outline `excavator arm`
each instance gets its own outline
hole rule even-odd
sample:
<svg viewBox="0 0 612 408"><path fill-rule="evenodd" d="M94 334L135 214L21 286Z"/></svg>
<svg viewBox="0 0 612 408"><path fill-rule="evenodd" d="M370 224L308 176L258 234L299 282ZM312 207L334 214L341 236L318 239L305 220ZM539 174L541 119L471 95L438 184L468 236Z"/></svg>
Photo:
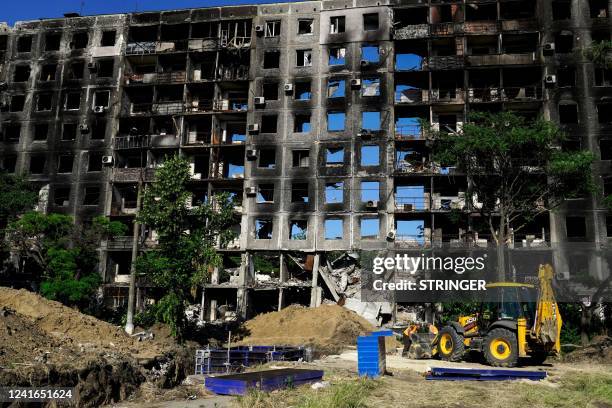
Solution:
<svg viewBox="0 0 612 408"><path fill-rule="evenodd" d="M560 335L562 324L562 320L556 300L552 284L554 273L552 266L548 264L540 265L538 273L539 285L538 298L536 308L536 313L532 332L542 345L549 350L555 349L558 354L560 351Z"/></svg>

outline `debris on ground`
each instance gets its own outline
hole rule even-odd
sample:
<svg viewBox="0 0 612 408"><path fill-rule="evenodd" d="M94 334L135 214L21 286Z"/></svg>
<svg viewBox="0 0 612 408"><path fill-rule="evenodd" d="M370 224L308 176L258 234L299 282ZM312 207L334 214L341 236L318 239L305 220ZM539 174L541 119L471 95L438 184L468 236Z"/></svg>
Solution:
<svg viewBox="0 0 612 408"><path fill-rule="evenodd" d="M606 364L612 364L612 337L606 336L595 336L592 340L590 344L584 347L579 348L565 355L563 359L566 362L594 362Z"/></svg>

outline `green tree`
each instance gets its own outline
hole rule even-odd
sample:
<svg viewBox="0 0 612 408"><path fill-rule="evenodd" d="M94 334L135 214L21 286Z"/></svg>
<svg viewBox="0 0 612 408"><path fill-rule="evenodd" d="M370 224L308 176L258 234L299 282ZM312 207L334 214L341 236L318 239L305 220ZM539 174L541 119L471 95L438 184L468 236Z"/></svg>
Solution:
<svg viewBox="0 0 612 408"><path fill-rule="evenodd" d="M22 259L29 259L40 269L41 294L49 299L56 300L68 305L84 308L88 305L101 282L97 268L99 259L97 250L101 240L124 234L126 226L118 222L113 222L104 217L94 218L89 226L75 225L73 218L62 214L46 214L30 211L8 225L6 239L12 250L16 251Z"/></svg>
<svg viewBox="0 0 612 408"><path fill-rule="evenodd" d="M566 199L594 191L594 185L591 174L592 154L586 151L563 151L558 148L565 135L552 123L542 119L528 120L511 112L489 113L476 112L470 116L459 132L433 132L435 159L443 165L456 167L458 171L465 173L468 179L467 203L474 211L478 211L485 221L498 249L497 264L498 277L501 281L506 279L505 247L511 238L511 234L519 232L539 215L555 209Z"/></svg>
<svg viewBox="0 0 612 408"><path fill-rule="evenodd" d="M4 229L8 223L14 220L19 214L32 209L36 204L38 199L38 195L34 187L27 181L20 177L9 174L0 170L0 229Z"/></svg>
<svg viewBox="0 0 612 408"><path fill-rule="evenodd" d="M154 182L146 188L143 200L143 206L138 216L140 222L154 230L158 236L158 245L153 249L142 254L137 261L137 272L148 276L153 283L163 290L164 294L155 307L156 319L169 325L174 336L182 338L185 327L185 308L198 287L202 285L213 268L221 265L221 257L215 249L217 244L224 246L235 236L230 228L236 222L233 202L227 194L216 195L206 202L196 206L187 205L193 196L187 187L191 177L188 161L178 157L173 157L164 162L163 166L157 170Z"/></svg>

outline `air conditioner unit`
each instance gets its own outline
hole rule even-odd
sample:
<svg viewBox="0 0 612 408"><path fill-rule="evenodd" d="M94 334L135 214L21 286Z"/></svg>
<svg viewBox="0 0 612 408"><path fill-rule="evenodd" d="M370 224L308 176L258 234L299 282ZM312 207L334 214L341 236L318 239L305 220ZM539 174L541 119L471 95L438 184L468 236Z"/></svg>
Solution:
<svg viewBox="0 0 612 408"><path fill-rule="evenodd" d="M556 75L546 75L545 78L545 84L548 86L552 86L556 84L557 82L557 80Z"/></svg>
<svg viewBox="0 0 612 408"><path fill-rule="evenodd" d="M351 79L350 84L351 87L354 88L360 88L361 86L361 79Z"/></svg>
<svg viewBox="0 0 612 408"><path fill-rule="evenodd" d="M387 240L391 241L395 240L396 236L396 232L393 230L391 231L389 231L387 235Z"/></svg>
<svg viewBox="0 0 612 408"><path fill-rule="evenodd" d="M555 44L553 43L545 43L543 46L543 52L546 54L551 54L555 52Z"/></svg>
<svg viewBox="0 0 612 408"><path fill-rule="evenodd" d="M262 25L256 25L255 28L255 32L258 34L263 34L264 32L264 26Z"/></svg>
<svg viewBox="0 0 612 408"><path fill-rule="evenodd" d="M254 103L255 105L260 106L265 105L265 98L263 97L254 97Z"/></svg>
<svg viewBox="0 0 612 408"><path fill-rule="evenodd" d="M102 164L107 165L112 165L113 163L113 156L109 155L107 155L102 157Z"/></svg>
<svg viewBox="0 0 612 408"><path fill-rule="evenodd" d="M246 195L249 196L255 196L257 194L256 189L255 187L246 187L245 190Z"/></svg>
<svg viewBox="0 0 612 408"><path fill-rule="evenodd" d="M284 84L284 91L288 93L291 92L293 92L293 84L291 83L288 83Z"/></svg>
<svg viewBox="0 0 612 408"><path fill-rule="evenodd" d="M568 280L570 279L570 275L569 271L564 271L560 272L557 272L555 276L556 280Z"/></svg>
<svg viewBox="0 0 612 408"><path fill-rule="evenodd" d="M106 107L104 106L95 106L93 110L95 114L101 114L105 113L106 109Z"/></svg>
<svg viewBox="0 0 612 408"><path fill-rule="evenodd" d="M87 64L87 68L91 71L93 72L97 71L97 64L94 62L90 62Z"/></svg>
<svg viewBox="0 0 612 408"><path fill-rule="evenodd" d="M252 160L256 159L257 157L257 150L255 149L247 149L246 153L247 159Z"/></svg>
<svg viewBox="0 0 612 408"><path fill-rule="evenodd" d="M79 127L80 131L82 134L86 134L89 133L89 126L86 124L81 124Z"/></svg>
<svg viewBox="0 0 612 408"><path fill-rule="evenodd" d="M370 209L374 209L378 208L379 203L378 200L370 200L366 202L366 208Z"/></svg>
<svg viewBox="0 0 612 408"><path fill-rule="evenodd" d="M253 133L259 132L259 124L249 124L247 127L248 132Z"/></svg>

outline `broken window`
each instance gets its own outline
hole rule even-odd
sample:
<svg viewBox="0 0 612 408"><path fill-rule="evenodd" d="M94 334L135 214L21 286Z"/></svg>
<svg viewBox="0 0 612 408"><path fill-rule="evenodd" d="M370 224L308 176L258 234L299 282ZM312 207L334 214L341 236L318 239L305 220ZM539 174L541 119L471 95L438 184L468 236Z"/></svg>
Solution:
<svg viewBox="0 0 612 408"><path fill-rule="evenodd" d="M305 240L307 237L307 224L308 224L306 220L290 220L289 223L290 240Z"/></svg>
<svg viewBox="0 0 612 408"><path fill-rule="evenodd" d="M563 103L565 104L560 104L558 108L559 112L559 120L561 124L574 124L578 123L578 108L577 104L573 103Z"/></svg>
<svg viewBox="0 0 612 408"><path fill-rule="evenodd" d="M361 60L365 62L372 63L378 63L379 61L380 56L379 51L379 47L376 45L362 45L361 50Z"/></svg>
<svg viewBox="0 0 612 408"><path fill-rule="evenodd" d="M378 238L380 226L379 218L362 218L360 225L360 235L362 239L374 239Z"/></svg>
<svg viewBox="0 0 612 408"><path fill-rule="evenodd" d="M329 59L328 63L330 66L345 65L346 55L346 48L342 47L331 47L329 50Z"/></svg>
<svg viewBox="0 0 612 408"><path fill-rule="evenodd" d="M48 136L48 132L49 128L48 124L40 124L40 123L35 125L34 130L33 140L38 141L42 141L46 140Z"/></svg>
<svg viewBox="0 0 612 408"><path fill-rule="evenodd" d="M554 0L552 3L552 11L554 20L563 20L571 18L571 0Z"/></svg>
<svg viewBox="0 0 612 408"><path fill-rule="evenodd" d="M380 190L380 183L377 181L361 181L361 201L365 203L372 201L379 201L380 197L379 188Z"/></svg>
<svg viewBox="0 0 612 408"><path fill-rule="evenodd" d="M32 47L32 40L33 42L32 36L27 35L29 36L22 36L18 38L17 43L17 51L21 53L24 52L30 52Z"/></svg>
<svg viewBox="0 0 612 408"><path fill-rule="evenodd" d="M275 149L263 149L259 151L258 162L258 168L273 169L275 168L276 153Z"/></svg>
<svg viewBox="0 0 612 408"><path fill-rule="evenodd" d="M40 76L40 80L43 81L54 81L56 77L57 65L58 64L47 64L42 66Z"/></svg>
<svg viewBox="0 0 612 408"><path fill-rule="evenodd" d="M566 229L568 238L586 238L586 222L585 217L579 216L566 216Z"/></svg>
<svg viewBox="0 0 612 408"><path fill-rule="evenodd" d="M468 4L466 8L465 19L467 21L493 21L497 19L497 6L496 2L491 4Z"/></svg>
<svg viewBox="0 0 612 408"><path fill-rule="evenodd" d="M274 202L274 184L259 184L258 187L256 201L258 203L270 203Z"/></svg>
<svg viewBox="0 0 612 408"><path fill-rule="evenodd" d="M333 218L325 219L325 223L324 227L325 231L325 240L341 240L343 237L343 219Z"/></svg>
<svg viewBox="0 0 612 408"><path fill-rule="evenodd" d="M600 124L608 124L612 123L612 103L599 103L601 104L597 104L597 108L598 118Z"/></svg>
<svg viewBox="0 0 612 408"><path fill-rule="evenodd" d="M308 150L303 150L299 149L301 150L293 150L292 153L292 159L293 167L301 167L305 168L309 167L309 155L310 151Z"/></svg>
<svg viewBox="0 0 612 408"><path fill-rule="evenodd" d="M380 163L379 150L380 150L378 145L365 145L361 147L361 166L378 166Z"/></svg>
<svg viewBox="0 0 612 408"><path fill-rule="evenodd" d="M96 91L94 94L94 107L103 107L107 108L109 107L110 97L110 91L106 90L104 91Z"/></svg>
<svg viewBox="0 0 612 408"><path fill-rule="evenodd" d="M329 79L327 89L327 94L328 98L345 98L345 79Z"/></svg>
<svg viewBox="0 0 612 408"><path fill-rule="evenodd" d="M457 131L457 114L449 114L447 115L438 115L438 120L440 131L452 133Z"/></svg>
<svg viewBox="0 0 612 408"><path fill-rule="evenodd" d="M266 101L278 100L279 91L278 93L279 86L278 82L275 82L271 83L264 83L263 86L263 97L264 97Z"/></svg>
<svg viewBox="0 0 612 408"><path fill-rule="evenodd" d="M361 95L364 96L380 96L380 78L366 78L362 80Z"/></svg>
<svg viewBox="0 0 612 408"><path fill-rule="evenodd" d="M83 79L85 66L84 62L77 62L70 64L69 73L69 78L72 79Z"/></svg>
<svg viewBox="0 0 612 408"><path fill-rule="evenodd" d="M89 186L85 188L84 192L83 201L83 205L99 205L100 197L100 188L96 186Z"/></svg>
<svg viewBox="0 0 612 408"><path fill-rule="evenodd" d="M2 158L2 164L0 168L1 169L9 173L14 173L16 169L17 157L16 155L7 155Z"/></svg>
<svg viewBox="0 0 612 408"><path fill-rule="evenodd" d="M311 98L311 82L309 81L300 81L295 83L295 99L298 100L310 100Z"/></svg>
<svg viewBox="0 0 612 408"><path fill-rule="evenodd" d="M296 65L299 67L307 67L312 66L312 51L311 49L307 49L305 50L297 50L296 53Z"/></svg>
<svg viewBox="0 0 612 408"><path fill-rule="evenodd" d="M280 36L281 32L280 30L281 28L281 21L279 20L275 20L273 21L266 21L265 24L265 37L275 37Z"/></svg>
<svg viewBox="0 0 612 408"><path fill-rule="evenodd" d="M326 183L325 188L325 204L343 203L343 190L344 182L334 182L332 183Z"/></svg>
<svg viewBox="0 0 612 408"><path fill-rule="evenodd" d="M113 77L114 69L114 60L112 59L105 59L103 60L98 60L97 63L97 76L100 77Z"/></svg>
<svg viewBox="0 0 612 408"><path fill-rule="evenodd" d="M87 47L89 39L89 36L87 32L78 32L73 34L72 41L70 44L72 50L80 49L83 49Z"/></svg>
<svg viewBox="0 0 612 408"><path fill-rule="evenodd" d="M37 101L37 111L50 111L52 108L52 94L50 93L40 93L42 94L38 94Z"/></svg>
<svg viewBox="0 0 612 408"><path fill-rule="evenodd" d="M103 155L100 153L96 153L90 152L88 155L88 166L87 171L90 172L97 172L102 170L102 161Z"/></svg>
<svg viewBox="0 0 612 408"><path fill-rule="evenodd" d="M45 170L46 160L47 159L43 156L31 156L30 158L29 169L29 173L32 174L43 174Z"/></svg>
<svg viewBox="0 0 612 408"><path fill-rule="evenodd" d="M343 131L345 128L345 116L346 116L344 112L328 112L327 117L327 131Z"/></svg>
<svg viewBox="0 0 612 408"><path fill-rule="evenodd" d="M115 46L116 42L116 31L114 30L111 30L107 31L103 31L102 33L100 46L103 47L108 47Z"/></svg>
<svg viewBox="0 0 612 408"><path fill-rule="evenodd" d="M574 37L572 32L564 30L559 33L555 34L555 51L558 53L568 53L572 52L573 48Z"/></svg>
<svg viewBox="0 0 612 408"><path fill-rule="evenodd" d="M330 34L334 34L341 33L345 32L345 16L333 16L331 17L330 18Z"/></svg>
<svg viewBox="0 0 612 408"><path fill-rule="evenodd" d="M344 147L327 147L326 150L326 166L333 166L342 165L344 162Z"/></svg>
<svg viewBox="0 0 612 408"><path fill-rule="evenodd" d="M71 92L66 95L66 102L65 106L66 110L77 110L80 108L80 104L81 96L80 92Z"/></svg>
<svg viewBox="0 0 612 408"><path fill-rule="evenodd" d="M273 223L272 219L255 219L255 233L256 239L272 239Z"/></svg>
<svg viewBox="0 0 612 408"><path fill-rule="evenodd" d="M58 157L58 173L71 173L73 168L74 156L72 155L63 155Z"/></svg>
<svg viewBox="0 0 612 408"><path fill-rule="evenodd" d="M92 133L91 138L101 140L99 139L104 139L106 135L106 122L105 120L101 120L97 119L94 123L92 127Z"/></svg>
<svg viewBox="0 0 612 408"><path fill-rule="evenodd" d="M291 203L309 203L309 196L308 183L292 183L291 190Z"/></svg>
<svg viewBox="0 0 612 408"><path fill-rule="evenodd" d="M575 86L575 68L571 67L565 67L561 68L558 68L556 73L557 77L557 83L559 87L571 87Z"/></svg>
<svg viewBox="0 0 612 408"><path fill-rule="evenodd" d="M59 206L67 206L69 205L70 195L70 188L69 186L67 187L55 187L54 190L54 205Z"/></svg>
<svg viewBox="0 0 612 408"><path fill-rule="evenodd" d="M310 132L311 128L311 116L308 114L296 114L294 117L294 132L299 133L305 133Z"/></svg>
<svg viewBox="0 0 612 408"><path fill-rule="evenodd" d="M60 49L61 41L61 33L50 33L46 35L45 40L45 50L48 51L57 51Z"/></svg>
<svg viewBox="0 0 612 408"><path fill-rule="evenodd" d="M15 67L14 76L13 78L14 82L24 82L28 81L30 77L31 69L29 65L19 65Z"/></svg>
<svg viewBox="0 0 612 408"><path fill-rule="evenodd" d="M62 136L61 140L66 141L75 140L76 138L77 128L77 124L75 123L64 123L63 125L63 129Z"/></svg>
<svg viewBox="0 0 612 408"><path fill-rule="evenodd" d="M612 69L606 68L595 68L595 86L605 86L607 87L612 86Z"/></svg>
<svg viewBox="0 0 612 408"><path fill-rule="evenodd" d="M590 18L608 18L608 0L589 0L590 12Z"/></svg>
<svg viewBox="0 0 612 408"><path fill-rule="evenodd" d="M379 26L379 17L378 13L368 13L363 15L363 27L365 31L371 31L378 30Z"/></svg>
<svg viewBox="0 0 612 408"><path fill-rule="evenodd" d="M4 139L5 141L10 143L19 141L21 132L21 124L17 123L7 123L4 127L4 132L5 136Z"/></svg>
<svg viewBox="0 0 612 408"><path fill-rule="evenodd" d="M25 95L13 95L11 98L10 106L9 108L10 112L22 112L25 104Z"/></svg>
<svg viewBox="0 0 612 408"><path fill-rule="evenodd" d="M608 238L612 237L612 216L606 216L606 224L607 236Z"/></svg>
<svg viewBox="0 0 612 408"><path fill-rule="evenodd" d="M280 51L276 50L271 50L269 51L265 51L264 54L264 58L263 67L264 69L268 69L279 68L280 60Z"/></svg>
<svg viewBox="0 0 612 408"><path fill-rule="evenodd" d="M313 20L311 19L301 19L299 20L298 21L298 34L301 35L308 34L312 34L313 32Z"/></svg>
<svg viewBox="0 0 612 408"><path fill-rule="evenodd" d="M264 133L275 133L277 132L277 128L278 116L276 115L263 115L261 121L261 132Z"/></svg>
<svg viewBox="0 0 612 408"><path fill-rule="evenodd" d="M600 150L601 160L612 160L612 140L601 139L599 143Z"/></svg>
<svg viewBox="0 0 612 408"><path fill-rule="evenodd" d="M362 129L366 130L375 131L379 131L381 128L381 112L377 111L363 111L362 114Z"/></svg>
<svg viewBox="0 0 612 408"><path fill-rule="evenodd" d="M0 51L6 51L7 49L8 41L8 37L7 35L4 35L0 36Z"/></svg>

